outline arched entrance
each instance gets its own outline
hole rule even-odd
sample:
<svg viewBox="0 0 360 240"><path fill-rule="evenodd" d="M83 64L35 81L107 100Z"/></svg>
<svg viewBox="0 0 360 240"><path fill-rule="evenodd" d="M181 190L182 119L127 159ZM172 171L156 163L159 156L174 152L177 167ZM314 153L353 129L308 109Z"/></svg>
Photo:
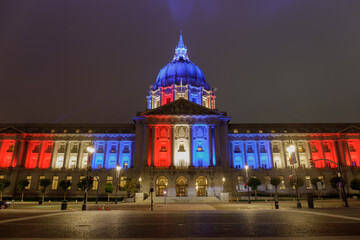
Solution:
<svg viewBox="0 0 360 240"><path fill-rule="evenodd" d="M196 196L207 196L207 179L205 177L201 176L196 179Z"/></svg>
<svg viewBox="0 0 360 240"><path fill-rule="evenodd" d="M179 197L183 197L188 195L188 182L187 178L186 178L183 176L179 177L178 177L176 181L176 196Z"/></svg>
<svg viewBox="0 0 360 240"><path fill-rule="evenodd" d="M165 191L167 192L168 183L168 179L166 177L162 176L160 177L156 180L156 196L164 196Z"/></svg>

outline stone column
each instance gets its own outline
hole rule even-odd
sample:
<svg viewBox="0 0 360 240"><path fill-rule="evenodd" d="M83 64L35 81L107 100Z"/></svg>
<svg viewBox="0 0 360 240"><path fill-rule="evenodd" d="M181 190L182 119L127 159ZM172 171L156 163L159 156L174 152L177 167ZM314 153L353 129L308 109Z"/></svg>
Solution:
<svg viewBox="0 0 360 240"><path fill-rule="evenodd" d="M246 150L247 152L246 145L245 141L242 141L243 147L243 151L244 161L245 165L249 166L247 162L247 155L246 152L247 154Z"/></svg>
<svg viewBox="0 0 360 240"><path fill-rule="evenodd" d="M17 166L17 161L20 150L22 143L21 145L21 141L17 140L15 143L14 148L12 159L10 163L10 167L12 167L15 161L15 166ZM1 146L0 144L0 148L1 150Z"/></svg>
<svg viewBox="0 0 360 240"><path fill-rule="evenodd" d="M209 155L210 153L209 159L210 163L209 161L209 166L212 167L213 167L213 148L212 133L212 126L210 126L212 125L208 126L208 130L209 142L208 140L209 144Z"/></svg>
<svg viewBox="0 0 360 240"><path fill-rule="evenodd" d="M193 148L192 144L193 140L192 137L193 139L192 135L193 137L193 127L191 124L189 127L189 166L192 167L193 165Z"/></svg>
<svg viewBox="0 0 360 240"><path fill-rule="evenodd" d="M307 151L308 155L308 159L312 159L311 149L310 142L308 141L306 141ZM308 160L308 165L310 165L309 161Z"/></svg>
<svg viewBox="0 0 360 240"><path fill-rule="evenodd" d="M78 169L82 167L80 166L83 154L84 142L85 141L79 141L78 153L77 156L76 169Z"/></svg>
<svg viewBox="0 0 360 240"><path fill-rule="evenodd" d="M151 167L155 166L154 165L154 161L155 153L154 154L155 148L155 140L156 128L154 124L151 128L151 135L152 139L151 144Z"/></svg>
<svg viewBox="0 0 360 240"><path fill-rule="evenodd" d="M288 167L287 164L287 159L288 157L286 153L286 148L285 143L286 142L282 141L281 142L282 149L281 150L283 155L284 161L283 160L284 164L284 167Z"/></svg>
<svg viewBox="0 0 360 240"><path fill-rule="evenodd" d="M43 143L43 141L40 142L39 152L36 165L35 168L38 168L39 167L39 163L41 158Z"/></svg>
<svg viewBox="0 0 360 240"><path fill-rule="evenodd" d="M299 142L294 140L293 142L295 147L295 152L297 160L297 165L299 169L301 167L300 158L299 152L298 150L298 146L297 142Z"/></svg>
<svg viewBox="0 0 360 240"><path fill-rule="evenodd" d="M215 150L216 162L216 166L221 166L220 151L220 145L219 130L219 126L217 125L215 125L214 129L215 145Z"/></svg>
<svg viewBox="0 0 360 240"><path fill-rule="evenodd" d="M350 165L351 167L353 165L352 161L351 156L349 145L347 140L344 140L344 144L346 148L348 154ZM359 167L358 165L357 167ZM345 161L346 163L346 160ZM345 165L346 167L346 164Z"/></svg>
<svg viewBox="0 0 360 240"><path fill-rule="evenodd" d="M256 155L258 168L263 167L259 164L261 164L260 158L259 143L258 141L255 141L255 148L254 150L256 151Z"/></svg>
<svg viewBox="0 0 360 240"><path fill-rule="evenodd" d="M66 169L68 168L68 164L70 152L71 144L70 146L71 142L69 141L67 141L65 146L66 146L65 152L64 154L63 167L61 167Z"/></svg>
<svg viewBox="0 0 360 240"><path fill-rule="evenodd" d="M50 163L51 168L55 168L56 162L57 149L58 143L59 142L55 141L53 143L53 148L51 160L51 165Z"/></svg>
<svg viewBox="0 0 360 240"><path fill-rule="evenodd" d="M143 166L147 166L149 150L149 126L146 125L144 126L145 130L145 134L144 141L143 145L144 143L143 154ZM142 167L141 165L140 167Z"/></svg>
<svg viewBox="0 0 360 240"><path fill-rule="evenodd" d="M171 125L171 167L174 167L175 151L175 133L174 135L175 131L175 126L173 125Z"/></svg>
<svg viewBox="0 0 360 240"><path fill-rule="evenodd" d="M324 168L328 167L327 166L327 164L325 160L325 154L323 145L323 141L320 141L321 150L322 156L324 160L323 159L324 163Z"/></svg>

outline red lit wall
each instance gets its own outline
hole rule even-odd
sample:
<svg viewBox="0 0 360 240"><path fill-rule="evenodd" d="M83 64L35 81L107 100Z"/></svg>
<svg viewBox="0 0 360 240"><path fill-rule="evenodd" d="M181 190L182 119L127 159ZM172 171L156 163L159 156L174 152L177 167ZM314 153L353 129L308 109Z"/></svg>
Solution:
<svg viewBox="0 0 360 240"><path fill-rule="evenodd" d="M153 129L149 129L149 137L148 142L149 140L148 149L148 166L151 166L151 158L152 142L152 133L153 135L152 130Z"/></svg>
<svg viewBox="0 0 360 240"><path fill-rule="evenodd" d="M52 155L53 149L53 142L51 141L45 141L47 142L43 142L43 145L41 151L40 158L38 166L41 169L46 169L50 167Z"/></svg>
<svg viewBox="0 0 360 240"><path fill-rule="evenodd" d="M14 152L15 148L15 141L13 140L6 140L2 142L2 143L0 155L0 168L5 168L10 167Z"/></svg>
<svg viewBox="0 0 360 240"><path fill-rule="evenodd" d="M171 86L169 87L161 88L161 105L164 105L173 101L173 95L174 97L173 91L173 87Z"/></svg>
<svg viewBox="0 0 360 240"><path fill-rule="evenodd" d="M346 165L349 166L353 166L360 167L360 140L348 140L348 148L346 148ZM350 156L351 159L349 159L349 154Z"/></svg>
<svg viewBox="0 0 360 240"><path fill-rule="evenodd" d="M30 143L29 141L29 146L26 158L25 167L26 168L31 169L36 167L37 166L37 162L39 157L40 149L40 142L38 141L31 141Z"/></svg>
<svg viewBox="0 0 360 240"><path fill-rule="evenodd" d="M337 163L338 161L335 153L334 142L328 141L324 141L323 143L323 147L325 158L326 159L328 159ZM333 163L329 162L326 162L327 166L328 166L332 168L337 168L337 165Z"/></svg>
<svg viewBox="0 0 360 240"><path fill-rule="evenodd" d="M167 125L163 124L165 125L157 125L156 127L155 136L154 157L154 163L155 167L169 167L171 164L171 125Z"/></svg>
<svg viewBox="0 0 360 240"><path fill-rule="evenodd" d="M211 96L211 109L215 109L215 96Z"/></svg>
<svg viewBox="0 0 360 240"><path fill-rule="evenodd" d="M315 161L314 160L321 159L323 159L324 158L322 153L321 142L319 141L310 141L310 150L312 158L313 159L314 163L314 166L317 168L324 168L325 166L325 165L324 161Z"/></svg>

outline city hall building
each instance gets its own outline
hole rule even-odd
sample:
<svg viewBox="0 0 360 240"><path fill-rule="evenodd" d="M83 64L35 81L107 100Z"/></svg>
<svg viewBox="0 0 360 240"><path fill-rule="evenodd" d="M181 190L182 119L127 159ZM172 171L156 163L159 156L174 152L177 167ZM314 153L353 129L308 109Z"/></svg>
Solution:
<svg viewBox="0 0 360 240"><path fill-rule="evenodd" d="M90 195L94 197L97 189L100 196L106 196L105 185L109 183L124 185L127 179L134 179L140 185L138 193L148 193L152 187L156 196L160 199L164 194L175 199L190 201L203 200L215 200L229 193L230 197L245 193L246 175L258 178L262 183L258 190L260 194L268 195L275 190L270 185L271 178L278 177L282 180L277 191L281 194L294 195L295 191L290 184L289 175L293 174L293 168L306 184L300 188L303 193L312 188L310 178L317 178L322 180L325 194L337 194L329 182L330 178L338 175L337 162L342 165L346 191L352 193L348 183L359 174L360 158L360 124L232 124L230 116L216 108L216 97L200 68L190 61L181 35L171 62L161 69L155 82L151 86L146 97L146 110L136 114L132 124L0 124L0 179L8 179L12 183L4 192L4 196L10 198L21 197L15 183L25 178L30 182L25 191L25 197L35 198L41 195L39 188L39 181L44 178L53 180L46 193L47 198L60 198L64 194L58 184L61 180L70 180L72 184L67 193L67 197L82 199L83 193L77 186L77 182L86 177L89 157L87 146L94 145L95 151L90 162L92 167L91 174L95 180ZM286 148L292 144L295 148L295 159L291 162ZM117 165L121 166L119 179L115 169ZM250 166L246 172L245 165Z"/></svg>

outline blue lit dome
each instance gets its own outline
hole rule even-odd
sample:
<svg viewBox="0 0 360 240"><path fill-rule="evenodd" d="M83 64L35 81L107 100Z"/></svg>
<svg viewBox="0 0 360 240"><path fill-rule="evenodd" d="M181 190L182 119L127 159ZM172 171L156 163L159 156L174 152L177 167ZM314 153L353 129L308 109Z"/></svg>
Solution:
<svg viewBox="0 0 360 240"><path fill-rule="evenodd" d="M189 84L193 86L206 88L206 90L210 90L210 85L206 81L205 77L202 71L198 66L191 62L187 54L187 49L184 44L182 34L180 34L180 39L175 51L174 59L168 64L161 69L157 77L156 82L153 87L153 89L157 89L160 87L165 87L170 86L173 84L179 85L182 82L183 85Z"/></svg>

